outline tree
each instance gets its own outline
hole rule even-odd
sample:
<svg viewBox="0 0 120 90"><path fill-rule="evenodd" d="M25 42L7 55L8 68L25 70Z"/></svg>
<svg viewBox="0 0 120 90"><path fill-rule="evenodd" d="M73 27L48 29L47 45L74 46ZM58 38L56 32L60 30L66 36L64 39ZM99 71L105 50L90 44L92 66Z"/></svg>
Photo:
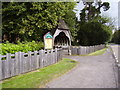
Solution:
<svg viewBox="0 0 120 90"><path fill-rule="evenodd" d="M112 41L117 44L120 44L120 28L118 31L117 29L113 35Z"/></svg>
<svg viewBox="0 0 120 90"><path fill-rule="evenodd" d="M40 2L3 2L2 8L3 6L2 12L3 12L2 16L3 26L3 34L9 34L6 36L9 36L9 41L16 41L16 40L18 37L21 38L22 42L24 40L41 40L43 39L43 35L50 30L51 30L57 26L58 24L58 20L64 16L65 16L66 12L73 9L75 5L75 3L73 2ZM11 37L15 36L14 37L14 38Z"/></svg>
<svg viewBox="0 0 120 90"><path fill-rule="evenodd" d="M80 21L79 26L78 30L79 29L77 37L78 40L80 45L87 45L85 46L89 45L87 46L93 45L104 44L110 41L112 36L112 34L113 24L110 23L110 19L107 17L103 17L99 14L101 13L100 10L103 6L104 7L104 11L108 10L110 7L108 2L97 2L97 4L96 6L94 2L84 2L85 6L81 11L80 16Z"/></svg>
<svg viewBox="0 0 120 90"><path fill-rule="evenodd" d="M81 25L79 31L78 32L79 36L78 34L79 43L80 45L84 45L86 46L89 45L87 46L96 45L103 44L110 41L111 40L112 32L111 27L110 27L106 25L104 25L98 22L93 21L91 22L86 22L85 24Z"/></svg>
<svg viewBox="0 0 120 90"><path fill-rule="evenodd" d="M101 8L103 8L105 12L106 11L110 8L110 6L108 2L102 2L104 3L96 1L98 2L96 3L94 3L94 0L90 2L85 1L87 2L83 2L85 6L81 11L80 16L80 18L81 22L85 22L93 19L99 17L99 16L101 12L101 10L100 12Z"/></svg>

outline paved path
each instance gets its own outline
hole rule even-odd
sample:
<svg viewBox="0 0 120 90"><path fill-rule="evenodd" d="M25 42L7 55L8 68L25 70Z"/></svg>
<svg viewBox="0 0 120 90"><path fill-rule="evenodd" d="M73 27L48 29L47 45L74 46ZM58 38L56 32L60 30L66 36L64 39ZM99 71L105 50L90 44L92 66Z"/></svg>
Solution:
<svg viewBox="0 0 120 90"><path fill-rule="evenodd" d="M112 49L114 52L120 64L120 56L119 52L120 48L120 45L111 45Z"/></svg>
<svg viewBox="0 0 120 90"><path fill-rule="evenodd" d="M71 70L71 71L64 75L51 82L46 85L47 88L114 88L118 87L117 82L117 72L115 68L116 68L115 65L115 61L112 56L112 54L109 48L106 53L104 55L96 56L66 56L66 58L68 58L78 61L79 63L77 67Z"/></svg>

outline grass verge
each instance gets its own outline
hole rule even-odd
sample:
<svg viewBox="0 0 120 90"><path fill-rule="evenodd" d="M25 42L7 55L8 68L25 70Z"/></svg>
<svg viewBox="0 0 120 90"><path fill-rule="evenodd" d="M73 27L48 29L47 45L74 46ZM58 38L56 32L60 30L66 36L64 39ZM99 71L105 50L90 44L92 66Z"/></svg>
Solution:
<svg viewBox="0 0 120 90"><path fill-rule="evenodd" d="M44 87L47 83L55 78L60 76L64 74L65 73L70 70L77 65L77 62L73 60L65 58L64 59L57 63L58 64L51 65L47 67L42 68L35 71L24 74L17 76L13 77L9 79L4 80L2 84L2 88L39 88Z"/></svg>
<svg viewBox="0 0 120 90"><path fill-rule="evenodd" d="M95 56L104 54L107 49L108 48L105 48L91 53L90 54L80 55L72 55L75 56Z"/></svg>
<svg viewBox="0 0 120 90"><path fill-rule="evenodd" d="M104 54L107 49L108 48L104 48L104 49L99 50L95 52L89 54L86 56L95 56Z"/></svg>

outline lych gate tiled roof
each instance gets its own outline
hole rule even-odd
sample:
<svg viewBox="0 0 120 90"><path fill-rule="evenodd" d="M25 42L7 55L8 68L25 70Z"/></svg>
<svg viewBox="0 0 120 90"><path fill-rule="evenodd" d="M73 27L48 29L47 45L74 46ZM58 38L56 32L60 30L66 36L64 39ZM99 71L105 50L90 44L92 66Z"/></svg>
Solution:
<svg viewBox="0 0 120 90"><path fill-rule="evenodd" d="M69 29L65 22L63 21L65 20L59 19L59 23L57 27L51 30L51 33L53 36L57 28L61 30L69 30Z"/></svg>
<svg viewBox="0 0 120 90"><path fill-rule="evenodd" d="M68 30L69 29L65 22L63 22L65 21L61 19L59 20L58 29Z"/></svg>

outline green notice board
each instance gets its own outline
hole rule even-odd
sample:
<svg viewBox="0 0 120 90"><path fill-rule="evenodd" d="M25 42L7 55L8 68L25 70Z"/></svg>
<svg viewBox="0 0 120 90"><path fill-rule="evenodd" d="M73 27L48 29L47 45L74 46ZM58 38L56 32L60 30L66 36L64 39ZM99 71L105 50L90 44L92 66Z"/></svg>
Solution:
<svg viewBox="0 0 120 90"><path fill-rule="evenodd" d="M53 38L51 34L49 33L48 32L45 36L45 38Z"/></svg>
<svg viewBox="0 0 120 90"><path fill-rule="evenodd" d="M49 31L48 33L44 35L44 48L47 49L53 49L53 37L50 33Z"/></svg>

